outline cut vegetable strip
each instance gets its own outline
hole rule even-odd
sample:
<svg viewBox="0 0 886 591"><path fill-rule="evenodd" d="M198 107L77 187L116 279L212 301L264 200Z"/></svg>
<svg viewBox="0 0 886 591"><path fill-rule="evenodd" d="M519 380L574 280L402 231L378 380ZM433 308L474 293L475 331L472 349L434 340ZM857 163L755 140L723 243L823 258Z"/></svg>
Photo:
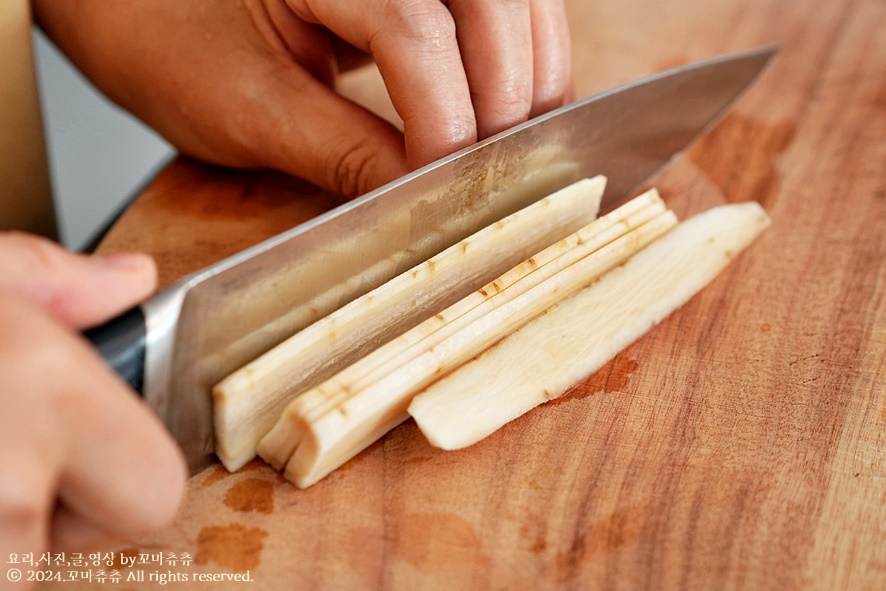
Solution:
<svg viewBox="0 0 886 591"><path fill-rule="evenodd" d="M539 267L535 257L505 276L373 353L291 403L259 449L259 454L278 469L286 463L286 477L303 487L312 484L364 449L406 417L406 407L414 393L479 353L553 304L622 262L675 225L677 221L671 212L659 213L664 208L656 194L644 197L658 215L635 229L630 228L631 217L617 214L601 222L602 232L585 232L584 238L572 237L570 249L554 248L538 255L546 264Z"/></svg>
<svg viewBox="0 0 886 591"><path fill-rule="evenodd" d="M259 454L278 470L282 470L293 454L302 436L302 426L333 410L355 392L364 389L440 342L495 307L517 296L566 267L664 212L666 208L657 191L653 189L597 220L518 265L490 284L480 289L353 364L322 384L294 400L286 412L297 418L289 421L280 420L259 444Z"/></svg>
<svg viewBox="0 0 886 591"><path fill-rule="evenodd" d="M384 342L406 331L428 316L456 301L514 265L595 218L606 182L605 177L600 176L575 183L483 229L461 242L318 321L219 383L213 390L213 398L217 456L231 472L241 467L255 456L257 443L276 422L288 402L294 397L324 380Z"/></svg>
<svg viewBox="0 0 886 591"><path fill-rule="evenodd" d="M355 392L364 389L428 349L438 346L443 340L495 308L523 293L562 270L644 224L667 210L657 190L653 189L533 256L490 283L359 360L293 403L305 421L312 421L335 408Z"/></svg>
<svg viewBox="0 0 886 591"><path fill-rule="evenodd" d="M486 352L420 393L410 402L409 411L431 444L444 449L458 449L473 444L539 404L556 397L598 369L709 283L738 253L752 242L769 224L769 218L757 203L746 203L715 208L682 223L674 230L589 287L564 300Z"/></svg>

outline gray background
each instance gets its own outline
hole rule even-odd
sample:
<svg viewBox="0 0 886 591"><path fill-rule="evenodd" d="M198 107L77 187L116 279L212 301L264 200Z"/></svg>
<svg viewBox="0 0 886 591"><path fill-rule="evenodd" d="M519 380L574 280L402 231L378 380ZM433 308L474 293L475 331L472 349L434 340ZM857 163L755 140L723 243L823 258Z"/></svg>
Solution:
<svg viewBox="0 0 886 591"><path fill-rule="evenodd" d="M83 249L174 153L168 144L133 117L104 98L38 30L34 35L39 86L47 139L50 173L62 243L73 249Z"/></svg>

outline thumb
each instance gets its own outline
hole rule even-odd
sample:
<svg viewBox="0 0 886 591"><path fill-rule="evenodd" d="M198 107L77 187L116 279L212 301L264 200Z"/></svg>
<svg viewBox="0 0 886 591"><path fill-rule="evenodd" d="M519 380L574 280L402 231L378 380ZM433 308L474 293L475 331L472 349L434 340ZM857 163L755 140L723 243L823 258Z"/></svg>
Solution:
<svg viewBox="0 0 886 591"><path fill-rule="evenodd" d="M145 299L156 288L157 276L153 260L147 255L139 253L126 253L88 256L71 252L47 239L20 233L2 233L0 237L0 291L12 292L39 305L61 322L78 329L92 326L110 318Z"/></svg>

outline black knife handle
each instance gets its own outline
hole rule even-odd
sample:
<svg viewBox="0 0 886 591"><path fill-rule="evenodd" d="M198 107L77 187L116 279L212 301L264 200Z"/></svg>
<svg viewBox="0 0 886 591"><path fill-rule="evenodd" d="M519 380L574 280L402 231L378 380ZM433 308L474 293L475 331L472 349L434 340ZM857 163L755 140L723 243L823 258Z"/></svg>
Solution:
<svg viewBox="0 0 886 591"><path fill-rule="evenodd" d="M106 362L138 393L143 393L146 344L146 328L144 312L137 306L103 324L87 330L83 334L95 347Z"/></svg>

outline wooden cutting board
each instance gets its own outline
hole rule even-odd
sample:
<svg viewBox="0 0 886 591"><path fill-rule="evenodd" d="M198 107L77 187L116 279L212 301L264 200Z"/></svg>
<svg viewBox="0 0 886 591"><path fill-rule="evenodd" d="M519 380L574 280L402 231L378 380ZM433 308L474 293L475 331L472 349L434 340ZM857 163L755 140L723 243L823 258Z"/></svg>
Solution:
<svg viewBox="0 0 886 591"><path fill-rule="evenodd" d="M325 480L308 490L296 490L259 461L232 475L215 466L193 478L178 521L162 533L124 545L123 555L152 557L146 564L118 568L122 574L242 574L254 582L177 584L180 589L460 589L885 589L886 585L886 41L886 4L881 0L571 0L577 95L587 95L673 65L774 42L783 47L772 67L720 125L652 181L681 217L724 202L759 200L773 218L773 226L706 290L566 396L533 411L476 446L453 453L431 448L409 421ZM161 173L108 234L101 251L143 249L156 255L164 283L266 238L337 204L339 199L281 175L222 171L179 158ZM376 102L381 93L370 73L358 82ZM157 562L157 554L191 557L190 566ZM118 589L168 589L159 582L124 583ZM64 589L95 588L94 583L64 583Z"/></svg>

